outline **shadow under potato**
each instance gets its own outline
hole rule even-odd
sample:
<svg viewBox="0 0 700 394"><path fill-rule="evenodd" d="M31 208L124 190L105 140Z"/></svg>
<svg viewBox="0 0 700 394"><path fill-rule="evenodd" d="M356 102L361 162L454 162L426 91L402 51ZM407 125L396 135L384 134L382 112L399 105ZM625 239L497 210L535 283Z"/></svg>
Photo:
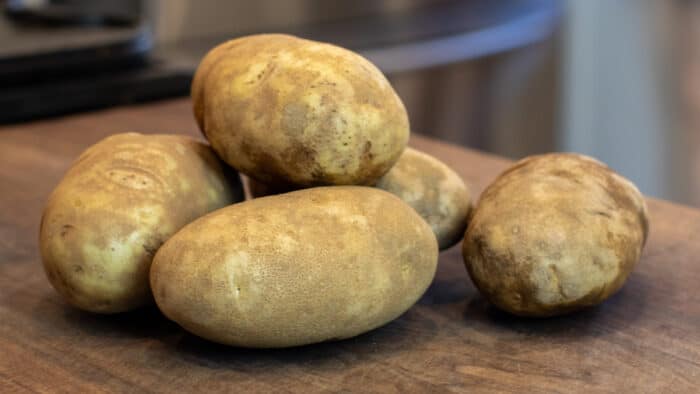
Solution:
<svg viewBox="0 0 700 394"><path fill-rule="evenodd" d="M469 292L466 282L464 278L448 278L436 277L423 296L418 302L419 305L439 305L456 303L463 301Z"/></svg>
<svg viewBox="0 0 700 394"><path fill-rule="evenodd" d="M74 338L84 341L107 339L135 339L158 338L170 335L179 331L178 325L165 318L155 306L144 307L133 311L115 314L98 314L81 310L70 305L64 301L52 289L48 289L28 313L42 331L48 332L52 336Z"/></svg>
<svg viewBox="0 0 700 394"><path fill-rule="evenodd" d="M105 315L88 312L66 305L64 315L65 321L84 335L99 337L118 338L156 338L168 336L178 333L181 329L177 324L169 320L159 311L155 305L141 308L136 310L122 313Z"/></svg>
<svg viewBox="0 0 700 394"><path fill-rule="evenodd" d="M379 328L353 338L342 340L281 349L252 349L222 345L202 339L186 332L175 323L170 321L154 306L115 315L100 315L81 311L66 304L53 295L46 294L32 311L33 318L40 320L44 330L54 335L68 336L79 346L101 348L108 344L159 341L163 346L151 347L149 359L222 370L230 368L255 375L269 372L269 368L311 368L321 371L336 370L403 356L408 351L428 355L437 343L456 349L463 345L478 350L495 349L501 354L515 355L528 350L526 343L535 343L549 349L579 341L609 336L629 328L646 313L647 302L652 299L655 288L651 277L633 273L624 288L600 305L561 316L549 318L526 318L514 316L501 311L488 303L471 284L463 268L456 261L444 261L433 283L418 303L397 319Z"/></svg>
<svg viewBox="0 0 700 394"><path fill-rule="evenodd" d="M205 340L187 332L174 322L167 319L155 306L145 307L134 311L110 315L105 315L82 311L67 304L54 296L43 297L32 313L34 317L46 323L46 329L50 329L53 335L62 335L70 338L82 347L103 347L111 341L121 342L146 341L156 340L165 346L154 349L154 358L172 357L188 364L193 364L210 368L234 368L250 372L264 372L272 365L310 365L320 368L334 368L339 365L353 365L368 359L388 357L392 354L428 342L440 329L423 311L413 308L395 320L381 327L352 338L294 347L277 349L260 349L229 346Z"/></svg>
<svg viewBox="0 0 700 394"><path fill-rule="evenodd" d="M604 336L634 324L642 315L646 306L647 298L647 286L645 277L633 273L624 286L616 293L600 304L562 315L550 317L526 317L516 316L503 311L491 304L479 294L467 303L463 316L468 325L484 325L525 335L545 337L549 340L554 339L573 339L592 336Z"/></svg>
<svg viewBox="0 0 700 394"><path fill-rule="evenodd" d="M448 249L441 251L437 271L433 281L425 293L418 302L419 305L439 305L456 303L464 301L467 298L472 296L476 291L469 278L462 259L462 243L461 242Z"/></svg>
<svg viewBox="0 0 700 394"><path fill-rule="evenodd" d="M238 370L263 373L268 372L271 365L282 364L289 364L331 368L349 366L367 359L389 357L395 353L428 341L435 335L437 328L434 322L421 316L420 311L410 310L399 318L381 327L352 338L293 347L272 349L260 349L228 346L212 342L187 333L175 345L176 354L188 362L214 368L229 368L234 367Z"/></svg>

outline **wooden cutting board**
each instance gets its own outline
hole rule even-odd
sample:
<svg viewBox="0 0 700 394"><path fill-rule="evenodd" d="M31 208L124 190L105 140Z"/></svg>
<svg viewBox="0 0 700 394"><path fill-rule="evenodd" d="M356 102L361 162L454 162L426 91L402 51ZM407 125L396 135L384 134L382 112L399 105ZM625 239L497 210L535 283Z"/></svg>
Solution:
<svg viewBox="0 0 700 394"><path fill-rule="evenodd" d="M320 391L395 392L495 391L504 392L700 392L700 210L650 199L651 234L641 261L623 289L601 306L560 318L528 319L511 317L489 306L469 282L458 247L442 253L435 281L420 302L400 318L382 328L350 340L282 350L248 350L217 345L192 336L164 318L155 307L115 316L92 315L69 307L56 295L43 274L37 248L38 226L43 203L71 162L82 150L107 135L127 131L197 134L188 100L176 100L0 128L0 392L215 392L307 392ZM510 163L504 159L414 136L411 144L442 159L453 168L478 192Z"/></svg>

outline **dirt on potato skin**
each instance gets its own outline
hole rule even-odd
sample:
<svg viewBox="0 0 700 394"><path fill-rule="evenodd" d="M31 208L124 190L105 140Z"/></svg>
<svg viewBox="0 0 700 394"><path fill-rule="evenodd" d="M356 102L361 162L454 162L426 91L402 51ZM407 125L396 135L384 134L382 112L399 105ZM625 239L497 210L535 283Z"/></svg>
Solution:
<svg viewBox="0 0 700 394"><path fill-rule="evenodd" d="M524 316L550 316L566 313L602 302L622 286L639 258L649 230L647 209L643 197L634 185L598 161L578 154L558 153L528 157L518 162L502 173L483 193L467 227L463 248L465 264L472 280L485 297L498 307L511 313Z"/></svg>
<svg viewBox="0 0 700 394"><path fill-rule="evenodd" d="M187 223L213 210L243 199L243 191L238 174L219 160L208 145L189 137L176 135L145 135L137 133L123 133L108 137L84 151L71 167L49 197L41 218L39 242L43 265L48 279L60 295L72 305L84 310L100 313L116 313L130 310L153 302L148 281L148 271L154 254L164 241Z"/></svg>
<svg viewBox="0 0 700 394"><path fill-rule="evenodd" d="M268 184L285 184L303 187L352 184L371 185L391 168L405 148L409 133L408 117L403 104L381 72L364 58L350 51L331 45L279 34L269 34L242 37L220 45L207 54L197 70L192 86L193 110L201 131L224 160L243 173Z"/></svg>

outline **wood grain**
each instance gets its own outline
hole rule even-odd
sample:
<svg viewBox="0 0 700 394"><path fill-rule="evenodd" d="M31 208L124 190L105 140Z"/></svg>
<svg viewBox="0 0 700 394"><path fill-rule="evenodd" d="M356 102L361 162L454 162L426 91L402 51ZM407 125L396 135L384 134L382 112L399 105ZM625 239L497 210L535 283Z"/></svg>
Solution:
<svg viewBox="0 0 700 394"><path fill-rule="evenodd" d="M37 245L38 224L44 201L74 158L89 145L109 134L126 131L197 134L188 101L178 100L0 128L0 392L167 392L178 391L307 392L311 391L402 392L492 391L507 392L700 392L700 211L657 200L650 200L652 233L641 261L623 290L599 307L559 318L532 320L510 317L488 305L469 282L458 247L442 253L436 280L419 303L399 319L382 328L350 340L291 349L262 351L223 347L191 336L164 318L154 307L116 316L96 316L73 309L60 300L47 281L41 268ZM508 164L506 160L415 136L411 144L446 161L478 192Z"/></svg>

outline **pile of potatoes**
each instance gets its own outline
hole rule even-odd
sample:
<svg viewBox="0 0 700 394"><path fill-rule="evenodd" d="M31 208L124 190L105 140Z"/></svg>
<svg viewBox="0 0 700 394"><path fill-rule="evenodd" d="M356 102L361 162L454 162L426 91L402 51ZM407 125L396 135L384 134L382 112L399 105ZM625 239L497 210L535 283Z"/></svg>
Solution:
<svg viewBox="0 0 700 394"><path fill-rule="evenodd" d="M439 252L463 240L466 268L480 291L498 307L517 314L541 316L561 313L601 301L620 287L638 258L647 233L646 210L642 197L632 184L593 160L576 155L544 156L523 161L499 177L472 210L469 189L455 172L434 157L407 147L410 126L404 105L382 73L362 56L335 46L284 35L254 35L229 41L209 51L198 68L192 86L194 117L209 145L184 136L128 133L110 136L83 152L50 196L41 220L40 247L45 271L51 284L72 305L91 312L116 314L156 302L163 314L196 335L225 344L247 347L287 347L352 337L385 324L403 314L423 295L435 276ZM245 201L239 172L247 176L251 199Z"/></svg>

